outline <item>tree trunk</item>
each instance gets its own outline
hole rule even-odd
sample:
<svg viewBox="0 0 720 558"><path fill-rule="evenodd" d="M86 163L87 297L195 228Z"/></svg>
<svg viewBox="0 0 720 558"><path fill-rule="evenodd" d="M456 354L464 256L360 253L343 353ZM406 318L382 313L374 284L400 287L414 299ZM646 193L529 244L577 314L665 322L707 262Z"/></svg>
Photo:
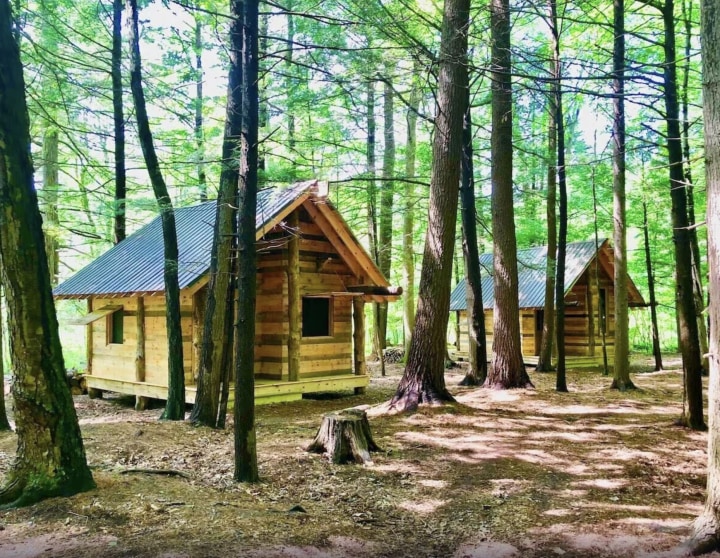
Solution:
<svg viewBox="0 0 720 558"><path fill-rule="evenodd" d="M701 41L703 56L703 108L705 132L705 145L707 197L707 222L716 226L708 226L708 249L710 304L710 367L708 416L709 420L707 492L704 510L694 523L692 536L688 544L694 555L720 550L720 229L715 225L720 221L720 50L716 49L720 41L720 5L714 0L703 0L701 10Z"/></svg>
<svg viewBox="0 0 720 558"><path fill-rule="evenodd" d="M613 0L614 16L613 87L613 106L614 112L613 129L613 215L614 267L615 325L614 339L615 345L612 388L623 391L635 387L629 376L628 289L626 233L626 196L625 189L626 173L625 156L626 144L624 99L625 37L624 12L625 8L624 0Z"/></svg>
<svg viewBox="0 0 720 558"><path fill-rule="evenodd" d="M415 327L405 370L391 403L391 407L401 410L412 410L422 403L436 404L454 400L445 387L444 374L444 363L446 352L446 336L449 314L450 291L457 213L462 154L462 130L468 83L467 68L467 37L469 21L469 0L445 0L440 52L436 117L434 125L433 150L428 222L419 290L419 296Z"/></svg>
<svg viewBox="0 0 720 558"><path fill-rule="evenodd" d="M600 323L601 312L606 312L605 308L600 309L600 284L599 259L596 257L594 261L593 277L598 295L598 309L597 307L598 322L600 326L601 348L603 368L603 375L609 375L608 365L608 361L606 331L607 317ZM597 217L598 213L598 204L595 165L593 165L591 171L591 179L593 203L593 222L595 246L600 247L598 221ZM593 146L593 158L597 161L597 134L595 134Z"/></svg>
<svg viewBox="0 0 720 558"><path fill-rule="evenodd" d="M194 131L196 146L196 154L197 176L200 202L205 202L208 198L206 173L205 168L205 155L203 121L203 107L204 103L203 86L203 80L202 53L203 49L202 36L202 24L196 12L195 17L194 50L195 58L195 66L194 70L196 87Z"/></svg>
<svg viewBox="0 0 720 558"><path fill-rule="evenodd" d="M3 318L2 301L2 276L0 272L0 431L9 431L11 429L7 415L5 400L5 382L4 378L5 374L4 365L3 334L3 330L5 322Z"/></svg>
<svg viewBox="0 0 720 558"><path fill-rule="evenodd" d="M659 338L659 331L657 317L657 302L655 294L655 282L652 264L649 237L649 232L647 210L647 202L643 199L643 220L644 246L646 269L648 284L649 301L651 316L651 330L653 354L655 362L655 371L659 371L663 370L662 357Z"/></svg>
<svg viewBox="0 0 720 558"><path fill-rule="evenodd" d="M405 171L406 179L404 191L403 240L403 280L404 286L403 309L404 341L404 354L407 359L415 323L415 265L414 242L414 220L416 197L415 187L416 147L417 112L419 107L420 97L420 91L416 79L419 69L416 64L413 69L413 82L410 94L408 111L406 116L407 126L407 131L405 151Z"/></svg>
<svg viewBox="0 0 720 558"><path fill-rule="evenodd" d="M565 159L565 135L562 93L562 68L560 54L559 26L557 12L557 4L555 0L550 0L554 57L554 92L555 100L554 107L556 111L555 118L557 137L557 166L560 203L559 208L559 226L557 268L555 288L555 297L557 306L555 327L558 341L557 348L558 353L556 379L556 392L567 392L566 375L565 318L565 277L568 219L567 178Z"/></svg>
<svg viewBox="0 0 720 558"><path fill-rule="evenodd" d="M556 221L557 163L557 154L556 95L553 91L549 97L548 132L548 154L546 210L547 226L547 258L545 282L545 297L543 315L543 325L540 348L536 370L540 372L549 372L553 370L552 361L553 347L555 340L555 286L557 266L557 225ZM556 29L554 26L551 30L551 42L556 41ZM553 64L553 75L558 67ZM551 7L551 13L557 10Z"/></svg>
<svg viewBox="0 0 720 558"><path fill-rule="evenodd" d="M208 290L203 327L203 332L199 363L196 399L190 417L192 423L221 429L225 422L225 411L222 404L222 394L227 393L233 359L234 337L233 321L234 317L233 280L235 268L237 240L237 215L236 210L239 176L238 163L242 113L242 70L240 57L242 50L242 0L231 1L231 18L228 49L230 61L226 107L226 116L222 152L222 163L211 254Z"/></svg>
<svg viewBox="0 0 720 558"><path fill-rule="evenodd" d="M708 357L708 334L705 321L704 312L705 305L702 282L702 262L698 238L698 230L694 226L696 222L694 207L694 187L691 166L689 105L689 86L690 64L692 52L692 1L682 0L682 19L685 30L685 42L683 72L682 99L682 129L684 168L684 172L687 196L689 231L693 257L693 293L695 304L703 374L707 374L709 366Z"/></svg>
<svg viewBox="0 0 720 558"><path fill-rule="evenodd" d="M393 209L395 162L394 114L394 95L389 71L393 68L388 64L387 68L388 72L384 82L383 102L384 128L383 179L380 200L380 207L378 239L378 267L386 278L390 279L392 255ZM388 302L384 301L376 304L377 321L376 325L381 354L387 345L387 334ZM382 372L384 372L384 360L383 362Z"/></svg>
<svg viewBox="0 0 720 558"><path fill-rule="evenodd" d="M494 242L494 256L493 260L495 305L494 310L493 364L485 383L486 387L502 389L524 387L532 385L525 369L522 356L519 317L517 256L513 202L513 161L510 18L509 0L491 0L490 10L492 45L491 53L492 61L492 118L491 151L492 215L492 227Z"/></svg>
<svg viewBox="0 0 720 558"><path fill-rule="evenodd" d="M58 191L59 185L58 181L59 167L58 155L59 147L59 134L57 128L51 126L45 133L43 140L43 148L42 152L43 162L43 186L42 195L44 203L44 215L43 220L47 259L51 282L53 286L57 284L59 269L59 232L60 226L58 212Z"/></svg>
<svg viewBox="0 0 720 558"><path fill-rule="evenodd" d="M292 78L293 60L294 54L295 22L292 12L294 8L294 2L291 0L286 4L287 14L287 36L285 60L287 107L286 113L288 130L288 148L292 169L292 181L296 178L297 165L295 127L296 129L296 121L293 98L293 92L297 85Z"/></svg>
<svg viewBox="0 0 720 558"><path fill-rule="evenodd" d="M113 0L113 20L111 70L114 134L114 171L115 175L114 210L114 239L115 245L126 238L126 200L127 194L125 156L125 122L123 102L122 63L122 18L123 0Z"/></svg>
<svg viewBox="0 0 720 558"><path fill-rule="evenodd" d="M482 385L487 377L487 354L482 287L476 220L477 216L475 200L470 92L468 87L466 93L463 129L463 151L460 188L463 253L466 271L466 300L469 342L469 358L470 368L460 385L473 386Z"/></svg>
<svg viewBox="0 0 720 558"><path fill-rule="evenodd" d="M241 138L240 179L238 191L238 273L237 294L234 427L235 465L234 479L241 482L255 482L259 481L257 459L255 423L254 383L255 316L257 271L255 243L257 202L258 122L258 0L245 0L243 8L244 19L242 29L243 48L242 53L242 127Z"/></svg>
<svg viewBox="0 0 720 558"><path fill-rule="evenodd" d="M13 37L9 1L0 0L0 105L0 259L3 263L1 282L5 288L8 313L10 354L14 376L12 387L18 443L16 457L5 478L5 485L0 491L0 507L12 507L31 504L48 497L65 496L92 489L95 485L88 467L76 413L66 379L42 230L42 223L33 181L33 171L30 152L29 122L20 54Z"/></svg>
<svg viewBox="0 0 720 558"><path fill-rule="evenodd" d="M162 418L168 420L183 420L185 416L185 382L183 360L183 348L180 311L180 293L178 277L178 248L174 209L163 177L155 150L146 107L141 75L141 62L139 45L137 0L127 0L131 62L131 85L138 127L138 135L155 197L160 211L164 249L164 275L166 310L166 328L168 336L168 399Z"/></svg>
<svg viewBox="0 0 720 558"><path fill-rule="evenodd" d="M682 356L689 415L680 419L689 427L696 430L706 429L703 414L702 385L702 368L697 317L693 288L693 253L688 219L687 196L684 180L682 145L681 141L679 104L678 99L674 7L674 0L666 0L663 8L665 61L664 68L664 98L665 102L667 143L669 162L670 192L672 204L672 221L675 259L676 295L676 304L680 342L680 349Z"/></svg>

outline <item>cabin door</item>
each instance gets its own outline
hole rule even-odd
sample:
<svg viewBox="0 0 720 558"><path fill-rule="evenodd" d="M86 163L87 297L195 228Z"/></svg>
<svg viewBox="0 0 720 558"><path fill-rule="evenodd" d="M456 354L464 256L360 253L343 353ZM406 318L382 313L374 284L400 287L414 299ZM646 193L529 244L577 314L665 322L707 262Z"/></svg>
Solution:
<svg viewBox="0 0 720 558"><path fill-rule="evenodd" d="M544 310L540 309L535 311L535 332L534 336L535 342L535 350L534 354L538 356L540 355L542 337L542 333L544 325Z"/></svg>

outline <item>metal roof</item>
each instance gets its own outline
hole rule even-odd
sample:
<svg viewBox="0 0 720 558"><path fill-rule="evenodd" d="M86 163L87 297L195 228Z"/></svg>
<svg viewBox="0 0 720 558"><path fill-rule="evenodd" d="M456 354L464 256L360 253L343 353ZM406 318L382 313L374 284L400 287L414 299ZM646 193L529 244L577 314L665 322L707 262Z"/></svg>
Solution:
<svg viewBox="0 0 720 558"><path fill-rule="evenodd" d="M117 296L138 293L164 293L164 251L161 222L159 215L149 223L103 254L53 290L55 296L67 298L85 298L90 296L107 295ZM210 201L193 206L175 209L176 226L179 252L178 271L180 289L187 288L207 272L209 268L216 208L216 201ZM258 191L256 226L258 230L267 225L298 198L316 185L316 181L296 183L286 188L270 188Z"/></svg>
<svg viewBox="0 0 720 558"><path fill-rule="evenodd" d="M547 246L541 246L517 251L518 264L519 304L520 309L535 308L543 308L545 300L545 278L547 255ZM599 242L597 250L594 241L568 243L566 255L565 286L565 294L569 292L592 260L598 250L608 240L604 239ZM483 305L485 309L492 309L494 305L494 297L493 278L491 274L493 267L493 253L480 255L480 263L483 271L482 280ZM466 282L464 277L451 293L450 311L466 310Z"/></svg>

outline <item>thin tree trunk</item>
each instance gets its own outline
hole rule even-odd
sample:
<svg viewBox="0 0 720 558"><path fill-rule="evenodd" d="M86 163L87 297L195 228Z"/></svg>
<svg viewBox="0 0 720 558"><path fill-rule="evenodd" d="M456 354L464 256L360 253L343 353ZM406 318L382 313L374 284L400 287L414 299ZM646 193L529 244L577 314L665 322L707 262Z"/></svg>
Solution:
<svg viewBox="0 0 720 558"><path fill-rule="evenodd" d="M139 44L137 0L127 0L128 22L131 57L130 77L140 142L151 183L160 213L163 234L164 254L164 275L166 310L166 327L168 338L168 398L162 418L168 420L183 420L185 413L185 383L180 308L180 293L178 275L178 248L174 209L158 161L149 124L142 82Z"/></svg>
<svg viewBox="0 0 720 558"><path fill-rule="evenodd" d="M407 360L415 322L415 270L414 237L414 222L416 195L414 182L416 161L416 138L417 116L420 99L420 90L415 78L419 70L416 63L413 69L413 84L410 94L408 111L406 116L407 126L407 132L405 152L405 171L406 179L404 191L403 238L403 280L404 286L403 309L404 341L404 355Z"/></svg>
<svg viewBox="0 0 720 558"><path fill-rule="evenodd" d="M521 345L518 294L517 250L514 219L513 196L512 95L511 74L510 9L508 0L491 0L490 13L492 44L491 50L492 64L492 122L491 145L492 221L494 244L493 268L495 304L494 311L493 362L485 383L486 387L502 389L532 386L524 366Z"/></svg>
<svg viewBox="0 0 720 558"><path fill-rule="evenodd" d="M466 301L469 341L469 358L470 368L459 385L472 386L482 385L487 377L487 349L485 329L481 274L477 234L473 160L472 131L470 92L468 87L466 93L463 129L463 152L461 174L460 197L461 201L462 243L467 285L466 286Z"/></svg>
<svg viewBox="0 0 720 558"><path fill-rule="evenodd" d="M25 86L19 49L13 38L9 0L0 0L0 149L0 256L2 277L0 281L5 288L8 313L10 355L14 374L12 389L18 442L15 460L4 478L5 484L0 491L0 508L29 505L47 497L72 495L95 487L87 462L81 434L66 377L51 287L40 213L33 181L33 169L30 151L29 119L25 97Z"/></svg>
<svg viewBox="0 0 720 558"><path fill-rule="evenodd" d="M389 63L386 68L388 72L384 82L383 101L384 142L383 163L383 181L380 196L380 207L378 241L378 267L385 277L389 279L391 271L393 219L393 211L395 160L394 116L394 94L389 73L392 68ZM381 355L387 344L387 334L388 302L384 301L376 304L377 323L375 325L377 329ZM384 374L384 365L381 370Z"/></svg>
<svg viewBox="0 0 720 558"><path fill-rule="evenodd" d="M711 552L720 549L720 229L716 226L708 226L708 248L710 307L710 368L708 413L709 423L708 446L707 494L703 511L694 523L692 536L688 544L694 555ZM704 116L707 198L707 223L717 224L720 220L720 50L716 49L720 41L720 5L714 0L702 0L701 13L701 42L703 54L703 112Z"/></svg>
<svg viewBox="0 0 720 558"><path fill-rule="evenodd" d="M567 243L568 215L567 184L567 177L565 161L565 135L562 93L562 71L560 51L559 29L556 0L550 0L553 39L554 61L554 90L555 100L554 107L556 111L555 119L557 135L557 164L559 195L559 226L557 268L555 288L556 310L557 354L556 391L561 392L567 392L566 373L565 320L565 274Z"/></svg>
<svg viewBox="0 0 720 558"><path fill-rule="evenodd" d="M683 160L680 125L680 115L678 98L674 8L674 0L666 0L662 12L665 32L664 41L665 58L664 71L664 93L666 120L673 233L675 259L676 295L676 307L689 415L681 417L681 421L691 428L697 430L706 429L703 413L702 386L702 367L697 316L693 288L693 252L688 218L687 195L684 181Z"/></svg>
<svg viewBox="0 0 720 558"><path fill-rule="evenodd" d="M233 365L234 333L233 323L234 315L233 281L237 243L237 202L239 175L239 141L242 128L242 70L240 57L242 50L242 20L243 0L233 0L230 6L232 16L230 25L228 50L230 57L221 171L210 264L210 275L204 320L196 398L190 417L191 423L220 428L224 426L226 409L222 404L222 394L228 392L230 376L229 371Z"/></svg>
<svg viewBox="0 0 720 558"><path fill-rule="evenodd" d="M708 340L704 314L705 303L702 282L702 261L699 245L695 214L694 189L690 154L689 88L690 63L692 52L692 0L682 0L682 18L685 30L685 42L683 72L682 99L682 127L684 170L687 197L688 211L689 232L693 258L693 293L695 304L703 374L707 374L709 365L708 360Z"/></svg>
<svg viewBox="0 0 720 558"><path fill-rule="evenodd" d="M653 353L655 364L655 371L663 371L662 357L659 338L659 331L657 317L657 302L655 294L655 282L652 264L649 236L647 202L643 199L643 223L644 245L646 269L648 284L649 301L651 316L651 330Z"/></svg>
<svg viewBox="0 0 720 558"><path fill-rule="evenodd" d="M59 269L59 230L60 226L58 212L58 191L59 185L58 181L59 167L58 155L59 147L59 134L57 128L49 127L44 136L42 156L43 160L43 189L42 193L44 204L44 216L43 220L47 258L51 284L53 286L57 284Z"/></svg>
<svg viewBox="0 0 720 558"><path fill-rule="evenodd" d="M292 169L292 180L296 178L297 165L296 160L296 140L295 133L296 124L295 109L293 101L293 93L294 89L297 85L292 78L295 32L295 23L293 14L294 2L291 0L287 2L287 36L285 60L287 107L286 113L288 130L288 150L291 161Z"/></svg>
<svg viewBox="0 0 720 558"><path fill-rule="evenodd" d="M122 20L123 0L113 0L113 23L111 69L113 111L114 133L114 171L115 175L114 210L114 239L115 245L126 238L126 201L127 193L125 155L125 122L123 102L122 63Z"/></svg>
<svg viewBox="0 0 720 558"><path fill-rule="evenodd" d="M436 404L454 400L444 385L444 363L446 352L446 336L449 314L450 292L462 154L462 128L468 75L467 66L467 43L470 0L445 0L440 51L436 118L434 125L433 152L428 221L420 283L416 322L405 370L391 403L392 407L399 410L413 410L421 403Z"/></svg>
<svg viewBox="0 0 720 558"><path fill-rule="evenodd" d="M629 370L628 291L626 231L626 196L625 189L626 173L625 156L626 144L624 99L625 37L625 7L624 0L613 0L614 22L613 79L613 106L614 112L613 129L613 214L615 322L614 340L615 344L612 388L621 390L634 389L634 385L630 378Z"/></svg>
<svg viewBox="0 0 720 558"><path fill-rule="evenodd" d="M196 146L196 159L199 196L200 201L204 202L208 200L207 181L205 167L205 145L203 125L203 108L204 102L203 85L204 73L203 75L202 56L203 49L202 36L202 24L197 13L195 17L194 43L195 65L194 69L196 86L195 109L194 131Z"/></svg>
<svg viewBox="0 0 720 558"><path fill-rule="evenodd" d="M547 226L547 257L545 283L545 298L543 314L543 327L541 337L541 343L536 370L540 372L549 372L553 370L552 361L553 347L555 339L555 286L557 267L557 198L557 156L556 95L554 91L549 97L548 132L548 154L546 210ZM555 30L551 29L551 40L555 41ZM553 73L557 70L554 64Z"/></svg>
<svg viewBox="0 0 720 558"><path fill-rule="evenodd" d="M600 306L600 285L599 258L596 257L594 261L593 278L595 282L595 287L598 293L598 303L597 307L598 321L600 326L601 346L603 369L603 375L608 375L609 371L606 334L607 324L606 306L602 308ZM593 202L593 217L594 237L596 249L600 247L599 236L599 230L597 217L598 213L597 184L595 165L592 165L591 174L591 178ZM593 146L593 159L597 161L597 134L595 132ZM601 315L605 315L604 320L600 320Z"/></svg>
<svg viewBox="0 0 720 558"><path fill-rule="evenodd" d="M245 0L244 5L242 68L242 118L240 178L238 193L238 266L236 332L234 433L235 481L256 483L259 479L257 460L255 423L254 380L255 316L257 271L255 241L256 230L255 223L257 207L258 117L258 0Z"/></svg>

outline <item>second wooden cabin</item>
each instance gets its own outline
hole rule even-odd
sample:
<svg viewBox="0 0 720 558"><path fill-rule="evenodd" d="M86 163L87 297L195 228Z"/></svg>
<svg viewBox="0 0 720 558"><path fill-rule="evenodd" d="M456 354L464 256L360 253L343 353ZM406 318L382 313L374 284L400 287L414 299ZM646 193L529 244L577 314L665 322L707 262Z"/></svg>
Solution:
<svg viewBox="0 0 720 558"><path fill-rule="evenodd" d="M303 393L364 388L369 383L365 367L364 302L395 300L402 290L392 288L328 199L323 185L314 180L289 187L262 190L258 194L257 233L257 287L255 349L256 399L258 403L299 399ZM88 313L73 323L87 327L87 386L94 390L106 390L149 398L167 398L168 350L165 316L162 230L159 216L54 289L56 299L87 299ZM181 319L187 403L195 401L196 376L201 348L216 202L209 202L176 210L181 296Z"/></svg>
<svg viewBox="0 0 720 558"><path fill-rule="evenodd" d="M609 355L613 355L615 324L614 316L615 304L613 278L614 272L613 255L609 240L605 239L597 245L594 241L567 243L565 279L565 346L567 357L595 357L600 355L604 341ZM523 356L527 362L534 362L539 354L544 317L547 247L538 247L518 251L519 306ZM469 339L468 334L466 291L466 280L462 279L452 292L450 308L455 315L453 340L459 357L467 356ZM493 254L481 255L483 302L488 355L492 349L493 335L493 313L494 299L492 270ZM632 280L628 276L628 298L630 307L646 306L644 300Z"/></svg>

